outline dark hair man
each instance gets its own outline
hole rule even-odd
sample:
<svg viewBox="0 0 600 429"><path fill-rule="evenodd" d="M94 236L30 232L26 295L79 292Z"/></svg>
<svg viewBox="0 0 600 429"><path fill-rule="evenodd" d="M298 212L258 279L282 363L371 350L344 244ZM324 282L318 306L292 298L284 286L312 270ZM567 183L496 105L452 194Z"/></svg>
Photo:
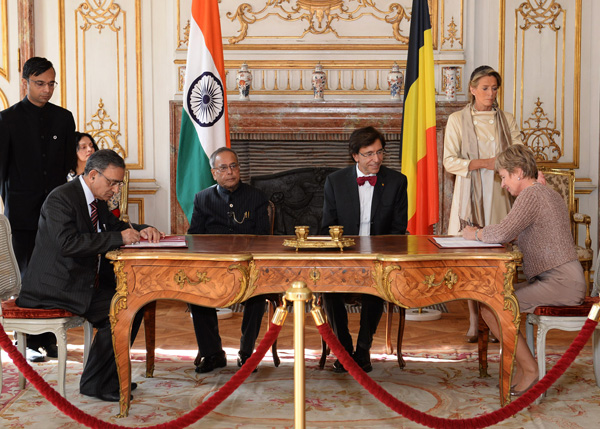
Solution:
<svg viewBox="0 0 600 429"><path fill-rule="evenodd" d="M193 214L188 234L248 234L265 235L270 232L270 224L268 216L268 200L262 192L240 181L240 168L237 154L231 149L224 147L216 150L210 157L211 172L217 184L198 192L195 197ZM223 350L218 328L217 309L190 305L199 351L195 362L196 372L205 373L217 368L225 367L227 363L226 355ZM265 309L265 297L256 296L246 300L242 324L242 333L237 363L241 367L253 352Z"/></svg>
<svg viewBox="0 0 600 429"><path fill-rule="evenodd" d="M49 102L57 85L55 71L51 62L44 58L32 57L23 65L22 81L27 93L24 99L0 113L0 194L5 204L5 214L11 223L13 248L22 276L24 276L34 247L41 206L48 195L54 188L66 182L68 172L75 159L75 123L71 112ZM28 336L28 356L31 361L44 361L38 349L44 348L49 357L57 357L56 340L52 333Z"/></svg>
<svg viewBox="0 0 600 429"><path fill-rule="evenodd" d="M349 152L356 164L330 174L325 181L322 226L321 234L328 234L328 226L339 225L344 226L344 234L365 236L372 235L405 234L407 225L407 179L403 174L382 166L385 150L385 137L372 126L354 130L349 139ZM325 293L324 298L324 307L333 330L343 346L365 372L371 372L370 351L372 341L383 311L383 300L373 295L363 294L359 334L355 350L348 326L348 319L344 301L344 293ZM345 372L345 369L337 359L334 365L334 372Z"/></svg>
<svg viewBox="0 0 600 429"><path fill-rule="evenodd" d="M97 330L80 382L80 393L113 402L119 402L119 383L113 348L109 312L111 300L116 291L115 275L112 266L104 256L106 252L122 245L138 242L141 237L157 243L163 234L151 226L130 224L119 220L109 210L106 202L123 184L125 165L123 159L114 151L106 149L93 153L88 160L83 175L57 188L48 196L41 209L38 231L29 269L25 274L17 304L26 308L65 309L86 318ZM143 313L139 312L134 321L132 332L132 342L135 337Z"/></svg>

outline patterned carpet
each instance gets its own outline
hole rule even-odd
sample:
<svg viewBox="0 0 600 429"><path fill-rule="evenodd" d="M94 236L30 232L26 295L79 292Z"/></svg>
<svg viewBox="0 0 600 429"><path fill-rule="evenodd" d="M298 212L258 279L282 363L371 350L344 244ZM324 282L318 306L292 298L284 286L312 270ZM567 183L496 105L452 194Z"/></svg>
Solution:
<svg viewBox="0 0 600 429"><path fill-rule="evenodd" d="M407 355L407 369L399 370L394 356L376 355L372 377L397 398L421 411L440 417L458 419L480 415L499 408L497 384L497 356L490 356L490 379L477 378L477 355L465 354L431 355L415 353ZM147 379L142 377L145 368L142 354L134 353L133 380L138 383L129 417L117 420L118 404L107 403L80 395L77 388L81 369L81 350L70 349L67 379L67 398L80 409L103 420L130 427L142 427L170 421L191 410L222 386L235 372L235 350L227 350L229 366L205 375L195 374L192 362L195 356L171 356L158 349L155 378ZM380 403L360 386L347 374L336 374L331 371L332 356L325 370L319 370L316 356L307 356L306 382L306 427L311 428L360 428L423 427L398 415ZM207 416L190 427L231 428L293 428L293 358L291 350L282 350L282 366L275 369L269 356L264 359L259 368L234 394ZM565 374L549 391L547 397L538 405L534 405L497 426L512 428L596 428L600 390L595 383L590 352L587 347ZM3 351L4 384L0 398L0 428L78 428L82 426L69 419L41 396L29 383L24 391L18 389L16 369ZM55 361L35 364L36 370L50 383L56 383ZM560 356L550 355L547 364L552 365Z"/></svg>

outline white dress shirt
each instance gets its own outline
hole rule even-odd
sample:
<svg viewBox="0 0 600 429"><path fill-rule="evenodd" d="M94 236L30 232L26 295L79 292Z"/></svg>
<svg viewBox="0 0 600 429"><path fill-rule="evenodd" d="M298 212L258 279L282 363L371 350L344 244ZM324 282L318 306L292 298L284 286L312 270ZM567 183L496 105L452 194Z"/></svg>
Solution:
<svg viewBox="0 0 600 429"><path fill-rule="evenodd" d="M374 188L369 182L365 182L362 186L358 186L360 207L360 221L359 236L370 236L371 216L371 211ZM374 174L366 175L361 172L356 164L357 177L377 176Z"/></svg>

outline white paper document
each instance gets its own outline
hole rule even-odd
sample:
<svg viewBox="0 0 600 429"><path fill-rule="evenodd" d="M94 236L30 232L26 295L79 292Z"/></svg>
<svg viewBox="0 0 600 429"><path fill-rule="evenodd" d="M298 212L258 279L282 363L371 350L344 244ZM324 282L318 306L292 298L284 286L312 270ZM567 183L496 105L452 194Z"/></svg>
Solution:
<svg viewBox="0 0 600 429"><path fill-rule="evenodd" d="M120 247L124 248L165 248L172 247L176 248L187 247L185 236L165 236L163 239L162 237L159 243L153 243L149 242L145 239L141 239L139 243L124 245Z"/></svg>
<svg viewBox="0 0 600 429"><path fill-rule="evenodd" d="M467 240L462 237L449 236L447 237L432 237L431 240L438 246L442 248L482 248L503 247L502 244L496 243L487 243L479 241L473 240Z"/></svg>

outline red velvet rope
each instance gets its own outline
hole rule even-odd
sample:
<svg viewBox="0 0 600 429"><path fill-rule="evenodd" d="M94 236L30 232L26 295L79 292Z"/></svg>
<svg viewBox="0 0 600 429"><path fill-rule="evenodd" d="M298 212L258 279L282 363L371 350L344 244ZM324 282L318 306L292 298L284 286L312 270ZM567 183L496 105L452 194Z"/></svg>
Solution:
<svg viewBox="0 0 600 429"><path fill-rule="evenodd" d="M528 406L557 380L571 364L589 339L597 325L595 321L588 319L570 347L548 373L533 387L521 397L502 408L485 415L467 419L446 419L428 415L415 409L396 399L370 378L354 361L341 345L328 324L319 326L319 332L343 365L356 380L379 400L391 409L415 422L434 428L482 428L498 423L515 414ZM212 396L190 412L170 422L149 427L163 429L182 428L194 423L207 414L233 393L258 365L279 334L281 327L270 323L270 328L254 353L227 383ZM126 428L128 427L105 422L83 412L71 404L43 380L18 351L0 324L0 347L6 351L17 367L40 393L61 411L78 422L94 428Z"/></svg>
<svg viewBox="0 0 600 429"><path fill-rule="evenodd" d="M496 424L514 415L529 405L555 382L571 364L587 342L596 327L598 322L588 319L569 348L547 374L533 387L526 393L509 404L493 412L477 417L466 419L448 419L431 416L419 411L396 399L368 376L357 364L343 347L327 323L318 327L320 334L344 367L357 381L379 400L394 411L413 421L432 428L482 428Z"/></svg>
<svg viewBox="0 0 600 429"><path fill-rule="evenodd" d="M148 428L174 429L186 427L196 422L214 409L235 391L239 387L258 365L277 338L282 327L271 323L269 329L255 351L231 379L214 394L193 410L170 422L152 426ZM109 423L85 413L70 403L55 390L28 364L26 360L13 344L0 324L0 348L4 349L17 367L39 392L62 412L78 422L93 428L103 428L120 429L129 427Z"/></svg>

